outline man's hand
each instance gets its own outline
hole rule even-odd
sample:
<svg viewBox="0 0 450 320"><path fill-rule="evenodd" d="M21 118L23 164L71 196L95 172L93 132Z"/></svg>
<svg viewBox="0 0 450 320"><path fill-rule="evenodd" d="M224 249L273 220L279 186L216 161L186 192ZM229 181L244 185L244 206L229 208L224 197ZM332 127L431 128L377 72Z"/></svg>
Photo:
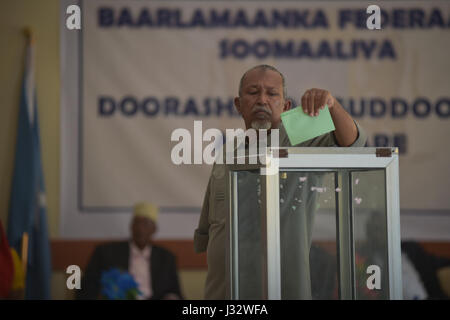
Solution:
<svg viewBox="0 0 450 320"><path fill-rule="evenodd" d="M306 91L302 97L301 100L303 111L311 116L318 116L319 112L319 109L324 109L325 105L327 104L330 111L331 111L335 104L336 100L329 91L323 89L313 88Z"/></svg>
<svg viewBox="0 0 450 320"><path fill-rule="evenodd" d="M325 105L328 105L329 111L335 127L334 135L339 146L347 147L352 145L356 140L358 136L358 130L352 118L332 95L328 90L314 88L306 91L301 100L303 111L311 116L317 116L320 109L324 109Z"/></svg>

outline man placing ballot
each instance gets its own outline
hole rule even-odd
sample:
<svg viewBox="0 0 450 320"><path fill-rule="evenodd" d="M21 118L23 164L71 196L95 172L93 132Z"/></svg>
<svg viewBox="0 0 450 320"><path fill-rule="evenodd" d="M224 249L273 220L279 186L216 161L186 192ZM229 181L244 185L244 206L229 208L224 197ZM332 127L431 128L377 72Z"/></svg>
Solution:
<svg viewBox="0 0 450 320"><path fill-rule="evenodd" d="M245 72L240 80L239 89L239 96L234 99L235 107L244 120L246 129L279 129L279 147L363 147L366 142L366 135L360 126L328 91L323 89L309 89L303 95L301 101L301 109L291 109L291 101L286 99L286 89L284 76L274 67L267 65L258 65ZM298 186L299 177L291 176L283 181L283 194L280 189L280 225L281 249L282 299L311 299L311 288L309 268L309 252L315 205L315 194L303 192ZM224 164L214 164L205 195L199 223L194 235L194 245L197 252L207 251L208 271L205 288L205 299L230 299L226 283L226 217L225 193L226 183ZM262 251L254 248L261 248L259 205L259 179L258 174L248 173L246 180L247 186L240 185L239 200L239 210L243 213L239 218L239 251L245 259L239 260L240 280L240 299L262 299L262 272L261 263ZM331 117L333 130L306 140L309 134L316 129L313 119L318 119L326 113ZM301 181L305 183L304 191L320 182L320 175L304 175ZM282 196L287 204L291 200L295 199L300 205L288 207L296 214L286 214L288 208L281 201ZM301 119L307 117L312 121L296 122L297 115ZM303 141L296 133L305 133ZM325 119L316 122L318 126L324 124Z"/></svg>

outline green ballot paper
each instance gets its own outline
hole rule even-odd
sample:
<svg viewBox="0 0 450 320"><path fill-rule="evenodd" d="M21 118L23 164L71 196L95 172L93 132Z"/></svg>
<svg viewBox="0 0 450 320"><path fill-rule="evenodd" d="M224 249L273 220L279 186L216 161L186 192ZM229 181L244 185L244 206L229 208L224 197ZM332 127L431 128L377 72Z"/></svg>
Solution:
<svg viewBox="0 0 450 320"><path fill-rule="evenodd" d="M319 111L319 115L315 117L310 116L304 113L303 109L299 106L281 114L281 118L291 144L292 145L296 145L303 142L331 131L335 130L335 128L327 104L324 109Z"/></svg>

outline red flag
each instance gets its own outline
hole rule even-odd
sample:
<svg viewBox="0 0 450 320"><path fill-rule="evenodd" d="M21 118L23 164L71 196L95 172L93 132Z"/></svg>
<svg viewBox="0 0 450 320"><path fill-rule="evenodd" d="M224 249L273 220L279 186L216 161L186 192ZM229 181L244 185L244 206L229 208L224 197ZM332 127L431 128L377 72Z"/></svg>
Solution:
<svg viewBox="0 0 450 320"><path fill-rule="evenodd" d="M6 237L1 220L0 222L0 299L8 297L12 286L14 274L14 266L9 244Z"/></svg>

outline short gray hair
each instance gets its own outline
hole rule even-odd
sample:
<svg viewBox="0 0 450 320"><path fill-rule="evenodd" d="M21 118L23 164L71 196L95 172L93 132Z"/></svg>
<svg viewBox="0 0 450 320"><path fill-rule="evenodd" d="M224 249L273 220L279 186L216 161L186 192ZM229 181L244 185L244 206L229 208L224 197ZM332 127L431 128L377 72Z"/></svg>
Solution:
<svg viewBox="0 0 450 320"><path fill-rule="evenodd" d="M279 70L272 66L264 64L262 64L251 68L244 73L240 80L239 87L239 97L241 96L242 90L243 81L247 73L256 69L267 70L275 71L276 72L280 75L282 79L283 96L286 100L287 96L287 92L285 78L284 76Z"/></svg>

